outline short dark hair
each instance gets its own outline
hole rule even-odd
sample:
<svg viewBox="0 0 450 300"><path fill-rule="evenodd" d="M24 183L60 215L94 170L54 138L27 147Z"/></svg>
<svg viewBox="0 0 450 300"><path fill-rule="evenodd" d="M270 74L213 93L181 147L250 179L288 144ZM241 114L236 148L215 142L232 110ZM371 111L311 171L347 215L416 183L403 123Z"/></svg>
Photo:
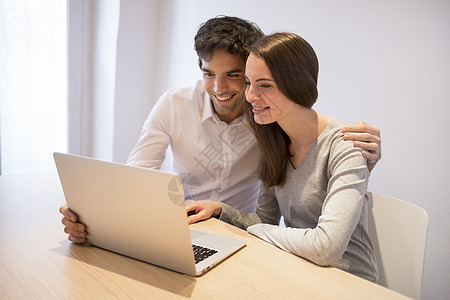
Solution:
<svg viewBox="0 0 450 300"><path fill-rule="evenodd" d="M225 16L217 16L217 17L210 19L201 25L194 39L194 47L197 53L199 66L201 69L202 65L202 60L209 61L214 50L223 50L231 54L240 56L245 63L253 45L263 34L259 27L254 23L237 17Z"/></svg>

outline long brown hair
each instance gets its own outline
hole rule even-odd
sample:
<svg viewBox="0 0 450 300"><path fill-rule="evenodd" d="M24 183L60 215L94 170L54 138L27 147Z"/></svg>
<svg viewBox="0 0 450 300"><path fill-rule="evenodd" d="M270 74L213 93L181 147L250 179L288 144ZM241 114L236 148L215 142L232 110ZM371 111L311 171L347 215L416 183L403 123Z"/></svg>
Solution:
<svg viewBox="0 0 450 300"><path fill-rule="evenodd" d="M265 36L258 40L253 47L251 53L263 59L267 65L278 88L284 95L292 101L305 107L311 108L317 99L318 94L317 87L318 69L319 69L317 57L311 45L299 36L293 33L284 32L280 32ZM247 103L244 110L246 116L258 142L261 150L262 156L260 162L259 177L266 186L283 185L286 179L286 167L289 157L289 145L290 141L287 135L276 122L270 124L260 125L255 122L252 110L251 104Z"/></svg>

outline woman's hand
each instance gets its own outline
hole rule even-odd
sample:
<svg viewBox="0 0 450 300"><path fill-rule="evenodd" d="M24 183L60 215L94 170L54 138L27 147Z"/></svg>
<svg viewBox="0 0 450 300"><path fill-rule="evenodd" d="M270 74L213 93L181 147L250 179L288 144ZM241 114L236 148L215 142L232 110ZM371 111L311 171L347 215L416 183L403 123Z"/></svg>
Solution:
<svg viewBox="0 0 450 300"><path fill-rule="evenodd" d="M187 200L186 203L186 211L188 215L188 223L191 224L196 223L196 222L220 215L222 211L222 206L220 202L201 200L197 201Z"/></svg>

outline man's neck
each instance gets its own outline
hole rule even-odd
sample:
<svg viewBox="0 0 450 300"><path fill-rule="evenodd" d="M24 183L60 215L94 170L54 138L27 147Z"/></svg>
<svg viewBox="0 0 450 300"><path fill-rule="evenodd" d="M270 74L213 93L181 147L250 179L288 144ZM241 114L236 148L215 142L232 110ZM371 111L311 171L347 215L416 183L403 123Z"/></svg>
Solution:
<svg viewBox="0 0 450 300"><path fill-rule="evenodd" d="M220 120L228 124L229 124L234 120L239 117L243 115L243 103L240 108L241 109L236 109L233 113L227 114L220 114L213 108L214 113L217 115Z"/></svg>

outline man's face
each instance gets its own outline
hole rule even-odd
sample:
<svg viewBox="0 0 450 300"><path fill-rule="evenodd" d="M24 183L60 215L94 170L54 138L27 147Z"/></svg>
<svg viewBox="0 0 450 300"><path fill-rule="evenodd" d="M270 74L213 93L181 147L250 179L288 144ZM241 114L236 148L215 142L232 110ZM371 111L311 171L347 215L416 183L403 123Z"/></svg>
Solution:
<svg viewBox="0 0 450 300"><path fill-rule="evenodd" d="M222 121L229 123L242 114L245 100L245 79L244 74L245 68L245 64L240 56L230 54L222 50L214 50L209 61L202 60L202 69L204 86L213 104L215 112Z"/></svg>

